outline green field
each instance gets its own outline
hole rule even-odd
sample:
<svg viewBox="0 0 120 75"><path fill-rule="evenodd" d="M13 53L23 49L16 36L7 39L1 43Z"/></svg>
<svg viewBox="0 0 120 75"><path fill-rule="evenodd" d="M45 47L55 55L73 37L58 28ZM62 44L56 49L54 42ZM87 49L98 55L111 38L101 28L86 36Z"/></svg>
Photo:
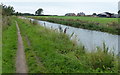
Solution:
<svg viewBox="0 0 120 75"><path fill-rule="evenodd" d="M55 23L62 24L75 27L80 28L91 30L101 31L102 32L106 32L114 34L118 34L119 36L120 32L119 34L120 26L120 24L118 22L118 18L107 18L93 17L86 17L72 16L29 16L29 18L31 18L41 20L47 21Z"/></svg>
<svg viewBox="0 0 120 75"><path fill-rule="evenodd" d="M96 22L103 24L106 24L110 22L118 22L118 18L107 18L93 17L86 17L72 16L41 16L43 17L56 18L69 19L75 19L76 20L77 19L85 21L89 21Z"/></svg>

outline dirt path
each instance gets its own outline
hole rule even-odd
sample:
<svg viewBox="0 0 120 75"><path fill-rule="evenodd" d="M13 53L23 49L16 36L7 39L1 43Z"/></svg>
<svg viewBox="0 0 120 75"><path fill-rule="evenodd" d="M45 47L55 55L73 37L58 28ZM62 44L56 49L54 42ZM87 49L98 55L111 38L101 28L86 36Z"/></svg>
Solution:
<svg viewBox="0 0 120 75"><path fill-rule="evenodd" d="M25 56L23 43L22 38L21 36L19 27L17 22L16 20L16 25L18 32L18 47L16 61L16 73L27 73L28 69L26 63L26 61Z"/></svg>

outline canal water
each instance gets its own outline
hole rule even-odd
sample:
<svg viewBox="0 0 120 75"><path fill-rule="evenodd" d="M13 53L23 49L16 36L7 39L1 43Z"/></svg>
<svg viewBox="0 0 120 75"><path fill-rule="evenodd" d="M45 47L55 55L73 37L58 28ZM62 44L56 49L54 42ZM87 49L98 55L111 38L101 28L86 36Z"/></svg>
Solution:
<svg viewBox="0 0 120 75"><path fill-rule="evenodd" d="M90 51L98 49L96 48L99 47L103 48L103 44L104 42L107 48L108 46L108 50L114 52L115 54L119 54L117 53L120 52L118 49L119 49L120 45L119 40L120 42L119 38L120 40L120 35L115 35L104 32L97 31L84 29L78 28L73 27L60 24L53 23L45 21L37 20L39 24L46 27L52 29L50 28L54 29L59 30L59 28L60 26L63 30L63 32L66 27L67 29L66 34L70 35L73 34L72 38L75 38L78 44L80 44L84 45L87 50ZM30 20L35 20L33 19L32 19Z"/></svg>

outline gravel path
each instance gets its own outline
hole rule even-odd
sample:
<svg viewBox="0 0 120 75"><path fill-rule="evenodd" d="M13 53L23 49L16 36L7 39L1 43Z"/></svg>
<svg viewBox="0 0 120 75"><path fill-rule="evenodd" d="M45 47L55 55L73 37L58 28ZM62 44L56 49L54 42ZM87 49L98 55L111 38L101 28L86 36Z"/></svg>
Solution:
<svg viewBox="0 0 120 75"><path fill-rule="evenodd" d="M17 53L16 57L17 55L16 60L16 73L27 73L28 70L25 57L24 48L22 38L21 36L19 27L17 22L16 20L16 25L18 33L18 48Z"/></svg>

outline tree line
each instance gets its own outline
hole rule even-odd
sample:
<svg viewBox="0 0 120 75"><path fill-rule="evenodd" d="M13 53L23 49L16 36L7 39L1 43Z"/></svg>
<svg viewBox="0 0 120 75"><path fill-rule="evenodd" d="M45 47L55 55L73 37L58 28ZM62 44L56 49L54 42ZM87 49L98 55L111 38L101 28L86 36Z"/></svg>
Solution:
<svg viewBox="0 0 120 75"><path fill-rule="evenodd" d="M42 12L43 14L43 10L44 9L40 8L39 9L35 11L35 14L27 13L15 12L14 7L12 6L7 6L3 4L0 4L0 8L2 9L2 15L5 16L5 15L8 16L14 15L19 16L30 16L39 15L43 15Z"/></svg>
<svg viewBox="0 0 120 75"><path fill-rule="evenodd" d="M40 8L36 11L35 10L35 14L25 13L18 12L14 13L14 15L19 16L34 16L43 15L42 12L43 14L43 10L44 9Z"/></svg>

